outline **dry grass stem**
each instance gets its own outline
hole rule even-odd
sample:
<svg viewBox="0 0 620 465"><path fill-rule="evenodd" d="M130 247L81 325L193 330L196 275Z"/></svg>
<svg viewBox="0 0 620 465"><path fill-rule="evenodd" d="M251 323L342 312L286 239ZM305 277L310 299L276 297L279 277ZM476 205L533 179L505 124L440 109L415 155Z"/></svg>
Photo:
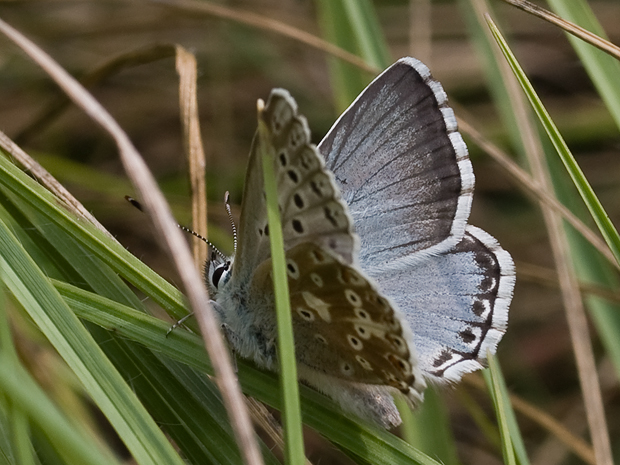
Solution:
<svg viewBox="0 0 620 465"><path fill-rule="evenodd" d="M554 259L558 273L562 297L567 317L571 339L577 363L579 377L597 465L612 465L613 461L603 403L597 375L594 356L588 330L588 324L571 258L568 240L564 231L561 217L541 199L540 203L544 219L548 232ZM508 64L497 47L494 50L503 80L507 88L512 107L515 111L517 123L535 182L551 195L553 188L547 165L544 159L544 152L535 128L531 122L529 109L520 87ZM493 22L488 14L484 14L486 21ZM482 2L475 2L478 8Z"/></svg>
<svg viewBox="0 0 620 465"><path fill-rule="evenodd" d="M551 12L541 7L526 0L503 0L503 1L559 27L569 33L577 37L608 54L620 60L620 47L581 27L571 22L566 20Z"/></svg>
<svg viewBox="0 0 620 465"><path fill-rule="evenodd" d="M179 83L179 94L182 126L184 135L183 140L187 158L189 163L189 168L192 204L192 230L205 238L208 238L207 223L207 212L205 170L206 164L200 129L200 123L198 115L197 90L197 69L195 56L180 46L177 45L176 68L180 78ZM192 236L193 254L197 269L202 271L208 255L208 248L206 243L197 237Z"/></svg>
<svg viewBox="0 0 620 465"><path fill-rule="evenodd" d="M45 187L62 201L67 209L71 211L77 216L82 218L90 222L107 235L112 240L116 240L98 220L59 182L46 170L36 161L25 152L6 135L0 131L0 146L27 170Z"/></svg>
<svg viewBox="0 0 620 465"><path fill-rule="evenodd" d="M194 13L199 13L233 21L242 24L291 38L319 50L341 59L373 75L378 74L381 70L367 63L361 58L314 35L279 21L251 12L230 8L220 5L192 0L154 0L152 1Z"/></svg>
<svg viewBox="0 0 620 465"><path fill-rule="evenodd" d="M201 278L193 265L192 257L186 242L174 219L164 198L147 166L125 133L107 111L72 77L43 51L12 27L0 20L0 31L13 41L55 81L69 97L108 133L112 136L118 147L122 162L127 173L141 197L146 211L153 222L157 236L173 261L184 286L190 304L196 315L203 335L209 335L204 340L214 368L217 383L223 397L245 464L258 465L263 462L240 388L235 375L214 314L209 304L209 298Z"/></svg>

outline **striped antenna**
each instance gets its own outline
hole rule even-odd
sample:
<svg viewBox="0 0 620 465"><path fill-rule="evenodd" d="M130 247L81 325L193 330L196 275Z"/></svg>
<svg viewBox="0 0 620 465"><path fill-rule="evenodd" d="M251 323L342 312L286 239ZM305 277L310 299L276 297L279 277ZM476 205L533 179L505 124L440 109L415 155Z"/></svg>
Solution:
<svg viewBox="0 0 620 465"><path fill-rule="evenodd" d="M237 246L237 231L232 214L231 209L229 202L229 193L230 192L226 191L225 196L225 205L226 209L230 222L233 234L234 246L234 251L236 254Z"/></svg>
<svg viewBox="0 0 620 465"><path fill-rule="evenodd" d="M180 229L187 232L203 241L209 245L215 253L221 257L224 262L228 261L228 257L221 252L216 246L212 244L209 240L187 227L177 224ZM133 198L129 196L125 196L125 198L129 203L140 211L145 212L140 202ZM235 250L236 248L236 234L235 236ZM230 211L229 214L230 217Z"/></svg>

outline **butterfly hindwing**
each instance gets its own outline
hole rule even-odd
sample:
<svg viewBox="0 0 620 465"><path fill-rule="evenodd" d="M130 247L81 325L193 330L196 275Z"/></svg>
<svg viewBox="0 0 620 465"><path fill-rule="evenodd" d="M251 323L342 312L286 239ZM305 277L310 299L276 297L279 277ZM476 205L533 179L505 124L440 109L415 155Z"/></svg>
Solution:
<svg viewBox="0 0 620 465"><path fill-rule="evenodd" d="M345 263L338 257L310 242L298 245L287 251L286 256L297 358L299 362L322 373L358 383L375 384L391 386L406 394L414 387L413 398L417 400L424 387L423 381L418 369L409 328L393 305L362 272Z"/></svg>
<svg viewBox="0 0 620 465"><path fill-rule="evenodd" d="M457 381L465 373L481 368L486 361L486 349L494 351L505 329L514 280L514 268L509 254L502 249L492 237L480 230L467 225L474 188L474 178L466 147L457 129L456 121L442 86L432 78L427 67L413 58L402 58L372 82L340 118L319 146L335 176L352 215L360 238L360 264L384 292L391 297L406 316L412 330L421 368L427 378L436 382ZM502 286L483 292L484 284L491 281Z"/></svg>
<svg viewBox="0 0 620 465"><path fill-rule="evenodd" d="M514 267L511 257L491 236L478 228L468 226L464 237L453 249L412 267L393 271L382 279L382 290L392 297L399 307L407 309L406 318L415 334L415 343L420 365L426 376L436 382L454 382L459 380L463 374L482 368L487 358L487 349L493 353L506 328L508 319L508 308L515 282Z"/></svg>

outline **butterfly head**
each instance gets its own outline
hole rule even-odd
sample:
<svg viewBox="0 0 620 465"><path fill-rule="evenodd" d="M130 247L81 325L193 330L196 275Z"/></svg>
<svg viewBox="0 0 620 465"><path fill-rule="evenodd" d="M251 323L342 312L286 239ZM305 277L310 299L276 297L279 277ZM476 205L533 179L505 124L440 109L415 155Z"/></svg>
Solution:
<svg viewBox="0 0 620 465"><path fill-rule="evenodd" d="M214 296L218 291L222 289L229 280L231 276L231 272L232 260L214 252L213 252L210 259L205 264L205 275L208 287L211 295Z"/></svg>

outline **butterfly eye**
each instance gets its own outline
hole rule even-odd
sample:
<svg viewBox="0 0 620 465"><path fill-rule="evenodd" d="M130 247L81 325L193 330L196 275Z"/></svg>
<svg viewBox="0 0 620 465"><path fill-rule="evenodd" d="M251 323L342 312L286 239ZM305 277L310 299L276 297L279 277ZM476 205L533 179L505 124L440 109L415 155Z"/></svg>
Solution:
<svg viewBox="0 0 620 465"><path fill-rule="evenodd" d="M230 262L229 261L216 267L211 278L213 286L217 289L220 282L223 276L225 277L223 283L227 282L227 277L230 266Z"/></svg>

